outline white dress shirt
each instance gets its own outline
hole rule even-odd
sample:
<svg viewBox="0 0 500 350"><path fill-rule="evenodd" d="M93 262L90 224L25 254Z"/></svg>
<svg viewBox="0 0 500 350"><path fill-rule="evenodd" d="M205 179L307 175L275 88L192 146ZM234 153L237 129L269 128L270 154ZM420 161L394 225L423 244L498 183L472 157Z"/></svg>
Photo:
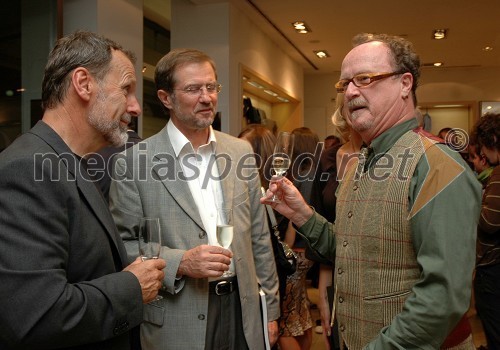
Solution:
<svg viewBox="0 0 500 350"><path fill-rule="evenodd" d="M180 163L185 177L198 210L208 238L208 244L220 246L217 241L216 232L216 209L223 204L223 196L220 182L213 180L219 177L219 172L215 162L216 140L215 135L211 126L208 142L200 146L196 152L191 143L178 129L170 120L167 124L167 132L171 141L176 157ZM232 262L229 270L234 272L234 265Z"/></svg>

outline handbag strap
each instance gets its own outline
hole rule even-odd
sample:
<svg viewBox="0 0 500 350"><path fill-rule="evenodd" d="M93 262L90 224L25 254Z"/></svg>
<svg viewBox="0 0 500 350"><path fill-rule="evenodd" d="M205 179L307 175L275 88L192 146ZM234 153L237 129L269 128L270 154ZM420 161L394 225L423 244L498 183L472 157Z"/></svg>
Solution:
<svg viewBox="0 0 500 350"><path fill-rule="evenodd" d="M266 204L265 206L267 211L267 213L271 223L271 226L274 232L274 234L278 239L280 241L278 226L277 222L276 217L272 208L270 205ZM261 187L261 190L264 196L265 192L265 191L263 187Z"/></svg>

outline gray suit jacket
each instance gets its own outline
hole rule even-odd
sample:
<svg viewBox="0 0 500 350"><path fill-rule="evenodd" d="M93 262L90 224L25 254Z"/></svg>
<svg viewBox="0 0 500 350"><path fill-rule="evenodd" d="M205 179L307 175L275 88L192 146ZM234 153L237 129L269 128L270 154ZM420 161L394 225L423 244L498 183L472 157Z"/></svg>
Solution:
<svg viewBox="0 0 500 350"><path fill-rule="evenodd" d="M130 349L129 330L138 325L142 319L142 295L138 280L129 272L120 272L127 263L126 253L103 197L84 170L80 168L80 163L60 137L45 122L39 122L34 128L20 137L7 149L0 154L0 329L0 349L24 348L31 349L67 348L76 349Z"/></svg>
<svg viewBox="0 0 500 350"><path fill-rule="evenodd" d="M208 303L208 280L185 277L175 279L178 267L185 251L202 244L208 244L207 235L187 182L179 179L182 169L176 158L165 127L159 133L129 149L116 158L115 173L123 175L111 184L110 203L112 213L129 253L137 255L136 229L141 216L160 217L163 243L161 255L167 262L163 299L145 307L141 336L143 349L204 349ZM248 143L223 133L215 132L217 143L216 155L219 172L223 178L222 185L226 205L234 207L235 232L231 248L238 280L245 336L250 349L255 350L264 349L262 324L259 305L258 284L260 283L267 296L269 319L273 320L279 318L278 282L268 228L263 207L260 203L260 182L255 167L243 166L237 162L244 156L253 159L253 151Z"/></svg>

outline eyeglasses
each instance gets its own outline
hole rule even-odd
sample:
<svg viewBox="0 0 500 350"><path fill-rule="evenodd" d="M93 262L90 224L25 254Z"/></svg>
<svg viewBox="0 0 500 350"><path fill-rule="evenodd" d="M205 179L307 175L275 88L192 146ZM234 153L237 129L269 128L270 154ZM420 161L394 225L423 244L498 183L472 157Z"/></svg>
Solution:
<svg viewBox="0 0 500 350"><path fill-rule="evenodd" d="M339 81L334 85L338 93L344 93L347 89L348 85L352 82L356 87L360 88L365 87L371 84L376 81L390 77L396 75L402 74L405 72L397 71L398 72L376 73L365 73L356 75L350 79L343 79Z"/></svg>
<svg viewBox="0 0 500 350"><path fill-rule="evenodd" d="M181 89L173 89L175 90L179 90L183 92L192 96L200 96L202 93L204 87L205 89L207 94L211 95L219 93L221 91L222 85L218 83L209 83L207 84L197 84L189 85Z"/></svg>

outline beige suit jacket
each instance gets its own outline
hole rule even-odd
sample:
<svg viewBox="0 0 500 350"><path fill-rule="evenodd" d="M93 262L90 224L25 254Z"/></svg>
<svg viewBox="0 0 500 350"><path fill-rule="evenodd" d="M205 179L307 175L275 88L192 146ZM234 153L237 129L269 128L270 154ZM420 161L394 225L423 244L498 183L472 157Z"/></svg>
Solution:
<svg viewBox="0 0 500 350"><path fill-rule="evenodd" d="M115 165L116 180L112 182L110 192L110 204L114 219L130 254L137 256L137 243L135 235L140 216L160 217L163 243L161 257L166 260L163 299L156 303L145 306L144 321L141 331L143 349L204 349L208 303L208 279L176 278L178 267L185 251L202 244L208 244L207 235L187 182L179 179L182 169L175 155L165 127L161 132L119 155ZM260 182L255 167L243 166L239 159L253 157L251 146L246 142L222 133L215 132L217 143L216 156L226 205L234 207L234 237L231 247L238 280L245 336L250 349L264 349L263 330L260 313L258 287L260 283L266 293L269 319L273 320L279 318L278 283L269 233L265 217L264 207L260 203Z"/></svg>

